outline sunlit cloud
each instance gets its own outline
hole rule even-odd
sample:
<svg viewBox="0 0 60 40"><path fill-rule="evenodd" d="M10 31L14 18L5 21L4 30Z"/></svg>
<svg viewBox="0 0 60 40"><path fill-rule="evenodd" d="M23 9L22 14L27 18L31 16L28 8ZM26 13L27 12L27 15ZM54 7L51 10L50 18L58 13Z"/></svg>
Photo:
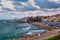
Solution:
<svg viewBox="0 0 60 40"><path fill-rule="evenodd" d="M48 0L51 1L59 2L60 0Z"/></svg>
<svg viewBox="0 0 60 40"><path fill-rule="evenodd" d="M6 19L11 18L9 19L20 18L30 16L48 16L49 15L50 16L56 14L60 14L60 0L1 0L0 3L0 19Z"/></svg>
<svg viewBox="0 0 60 40"><path fill-rule="evenodd" d="M34 7L38 9L40 9L40 7L36 5L37 4L33 1L35 0L29 0L28 2Z"/></svg>
<svg viewBox="0 0 60 40"><path fill-rule="evenodd" d="M4 8L8 8L14 10L15 10L14 5L12 5L12 1L2 0L1 0L1 4L2 4Z"/></svg>

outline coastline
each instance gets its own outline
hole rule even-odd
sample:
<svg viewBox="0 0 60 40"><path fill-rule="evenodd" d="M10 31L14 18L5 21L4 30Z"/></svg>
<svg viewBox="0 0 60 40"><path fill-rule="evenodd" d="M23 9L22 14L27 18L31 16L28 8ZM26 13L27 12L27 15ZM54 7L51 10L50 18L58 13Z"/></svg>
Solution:
<svg viewBox="0 0 60 40"><path fill-rule="evenodd" d="M60 33L57 32L59 31L55 30L50 31L46 32L45 32L32 35L27 35L20 38L15 38L11 40L38 40L36 39L40 40L44 40L45 38L49 38L55 36L55 35L60 34Z"/></svg>
<svg viewBox="0 0 60 40"><path fill-rule="evenodd" d="M27 35L19 38L14 38L11 40L38 40L36 39L41 40L45 40L43 39L48 38L54 36L58 34L60 34L58 30L60 30L60 29L59 29L55 27L49 28L51 29L47 28L49 26L46 27L44 24L43 27L41 24L38 24L38 26L36 24L38 23L29 23L29 24L37 26L37 27L41 27L41 25L43 29L44 28L50 30L47 32L40 33L31 35Z"/></svg>

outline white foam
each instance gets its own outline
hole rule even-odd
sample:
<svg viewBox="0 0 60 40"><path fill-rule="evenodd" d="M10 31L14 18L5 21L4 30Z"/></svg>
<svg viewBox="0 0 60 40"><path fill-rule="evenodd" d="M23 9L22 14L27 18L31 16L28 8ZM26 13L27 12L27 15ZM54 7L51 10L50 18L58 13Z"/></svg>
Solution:
<svg viewBox="0 0 60 40"><path fill-rule="evenodd" d="M37 34L45 31L46 30L33 30L27 33L25 34L28 35Z"/></svg>
<svg viewBox="0 0 60 40"><path fill-rule="evenodd" d="M39 32L44 32L44 30L35 30L31 31L32 33Z"/></svg>
<svg viewBox="0 0 60 40"><path fill-rule="evenodd" d="M28 33L25 34L27 35L32 35L33 33L32 32L28 32Z"/></svg>
<svg viewBox="0 0 60 40"><path fill-rule="evenodd" d="M23 28L23 30L28 30L32 27L26 27L28 28Z"/></svg>

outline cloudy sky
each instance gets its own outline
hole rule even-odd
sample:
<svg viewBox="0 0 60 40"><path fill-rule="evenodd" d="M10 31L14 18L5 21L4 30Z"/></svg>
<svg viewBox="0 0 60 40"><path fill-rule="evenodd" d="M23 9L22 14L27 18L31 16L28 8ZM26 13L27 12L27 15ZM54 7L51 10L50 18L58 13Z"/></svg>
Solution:
<svg viewBox="0 0 60 40"><path fill-rule="evenodd" d="M60 14L60 0L0 0L0 19L9 19L20 18L28 16L40 16L44 15L45 16L49 15L50 16L56 14Z"/></svg>

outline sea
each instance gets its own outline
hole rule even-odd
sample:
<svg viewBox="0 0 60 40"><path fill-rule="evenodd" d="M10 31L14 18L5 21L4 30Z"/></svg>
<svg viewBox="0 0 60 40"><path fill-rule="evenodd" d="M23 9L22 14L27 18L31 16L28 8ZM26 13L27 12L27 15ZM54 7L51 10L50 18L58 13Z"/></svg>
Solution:
<svg viewBox="0 0 60 40"><path fill-rule="evenodd" d="M6 22L6 20L0 20L0 40L7 40L20 37L27 35L31 35L41 33L47 31L46 29L39 28L30 24L26 23L22 23L10 22Z"/></svg>

